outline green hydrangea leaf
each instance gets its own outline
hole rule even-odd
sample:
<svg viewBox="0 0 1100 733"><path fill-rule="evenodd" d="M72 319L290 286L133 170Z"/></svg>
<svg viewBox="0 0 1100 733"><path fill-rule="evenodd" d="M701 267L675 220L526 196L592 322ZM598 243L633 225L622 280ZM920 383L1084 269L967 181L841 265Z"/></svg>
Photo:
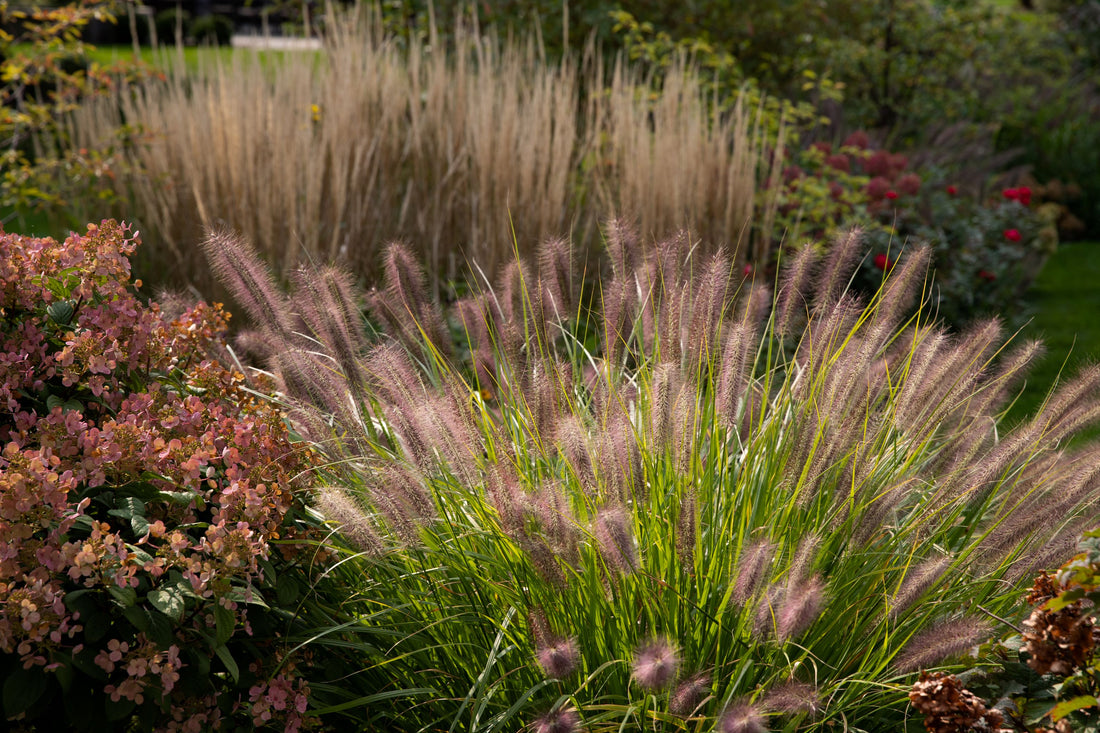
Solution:
<svg viewBox="0 0 1100 733"><path fill-rule="evenodd" d="M172 620L178 622L182 619L186 604L185 598L178 588L171 586L156 589L148 594L148 600L156 609Z"/></svg>
<svg viewBox="0 0 1100 733"><path fill-rule="evenodd" d="M1056 722L1075 711L1097 706L1099 704L1096 697L1088 695L1083 695L1063 701L1058 704L1051 710L1049 714L1052 720Z"/></svg>

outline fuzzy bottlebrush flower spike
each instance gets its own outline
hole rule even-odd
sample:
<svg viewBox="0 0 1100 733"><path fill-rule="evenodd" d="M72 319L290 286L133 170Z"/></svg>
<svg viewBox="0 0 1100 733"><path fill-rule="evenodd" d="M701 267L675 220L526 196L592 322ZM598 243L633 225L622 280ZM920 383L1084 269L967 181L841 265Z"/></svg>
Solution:
<svg viewBox="0 0 1100 733"><path fill-rule="evenodd" d="M1037 415L1009 432L997 423L1012 386L1040 348L1004 349L996 320L955 336L927 321L917 301L929 274L929 251L917 249L891 269L877 294L845 289L862 245L855 231L820 250L803 246L779 272L774 307L721 256L701 259L685 233L649 247L621 220L609 224L607 278L585 284L567 270L572 258L562 241L548 241L537 263L513 263L495 288L478 288L447 317L427 297L417 265L399 247L389 251L386 288L366 301L384 336L366 345L355 327L358 299L340 276L300 277L288 300L263 283L263 269L243 247L216 268L248 303L260 330L282 340L272 362L295 409L290 414L328 462L316 469L315 483L334 487L318 494L318 509L345 532L344 555L332 568L354 592L337 604L355 633L365 697L386 689L387 707L372 707L372 725L397 729L530 730L823 730L839 723L882 729L901 725L906 701L899 693L921 668L950 666L996 628L1021 602L1017 582L1039 562L1060 561L1082 528L1100 522L1100 450L1065 448L1064 438L1100 414L1100 370L1094 367L1051 396ZM511 622L537 611L554 633ZM217 252L232 236L215 232L207 249Z"/></svg>

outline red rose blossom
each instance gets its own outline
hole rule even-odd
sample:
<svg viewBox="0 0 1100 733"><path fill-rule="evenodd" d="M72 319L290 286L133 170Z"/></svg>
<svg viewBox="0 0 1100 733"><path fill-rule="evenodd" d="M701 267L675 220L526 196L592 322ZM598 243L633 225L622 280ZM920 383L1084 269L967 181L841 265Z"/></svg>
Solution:
<svg viewBox="0 0 1100 733"><path fill-rule="evenodd" d="M751 263L747 263L743 269L743 276L748 277L752 272L752 267Z"/></svg>
<svg viewBox="0 0 1100 733"><path fill-rule="evenodd" d="M1023 206L1030 206L1032 192L1030 188L1025 186L1022 186L1016 189L1017 193L1017 199Z"/></svg>
<svg viewBox="0 0 1100 733"><path fill-rule="evenodd" d="M1017 242L1021 240L1021 236L1020 232L1016 229L1009 229L1004 231L1004 237L1010 241Z"/></svg>
<svg viewBox="0 0 1100 733"><path fill-rule="evenodd" d="M894 265L894 261L889 259L887 255L879 252L873 259L873 263L875 267L881 270L886 271L890 270Z"/></svg>
<svg viewBox="0 0 1100 733"><path fill-rule="evenodd" d="M957 195L958 191L957 187L953 185L949 185L946 187L946 191L949 195L953 196Z"/></svg>
<svg viewBox="0 0 1100 733"><path fill-rule="evenodd" d="M892 190L890 190L885 193L885 197L891 200L896 200L898 197L898 193Z"/></svg>
<svg viewBox="0 0 1100 733"><path fill-rule="evenodd" d="M991 282L996 279L996 275L988 271L983 269L978 271L977 276L981 279Z"/></svg>
<svg viewBox="0 0 1100 733"><path fill-rule="evenodd" d="M1019 196L1019 191L1015 188L1007 188L1002 191L1002 195L1005 199L1012 200L1017 200Z"/></svg>

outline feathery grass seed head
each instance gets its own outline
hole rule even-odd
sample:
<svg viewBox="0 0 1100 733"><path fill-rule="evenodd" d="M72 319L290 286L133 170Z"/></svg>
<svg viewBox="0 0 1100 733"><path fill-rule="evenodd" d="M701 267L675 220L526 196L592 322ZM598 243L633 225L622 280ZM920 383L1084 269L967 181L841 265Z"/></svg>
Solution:
<svg viewBox="0 0 1100 733"><path fill-rule="evenodd" d="M678 651L667 639L655 639L638 648L634 653L632 675L638 686L647 691L662 690L670 686L676 679L680 666L680 659Z"/></svg>

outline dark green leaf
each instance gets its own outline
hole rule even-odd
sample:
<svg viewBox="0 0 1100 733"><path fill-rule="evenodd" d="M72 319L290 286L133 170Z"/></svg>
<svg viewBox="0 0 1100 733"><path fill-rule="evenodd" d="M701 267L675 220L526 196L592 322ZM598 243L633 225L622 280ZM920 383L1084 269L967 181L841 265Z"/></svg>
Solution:
<svg viewBox="0 0 1100 733"><path fill-rule="evenodd" d="M216 640L215 645L219 647L223 646L232 637L236 624L236 617L234 612L229 610L217 603L214 608L214 612L216 623Z"/></svg>
<svg viewBox="0 0 1100 733"><path fill-rule="evenodd" d="M86 642L93 644L104 638L109 631L112 620L112 616L104 611L96 611L91 614L84 614L82 611L82 618L84 629L84 635Z"/></svg>
<svg viewBox="0 0 1100 733"><path fill-rule="evenodd" d="M132 588L128 587L122 588L112 583L108 588L110 594L117 604L124 608L132 607L136 602L137 598L137 592Z"/></svg>
<svg viewBox="0 0 1100 733"><path fill-rule="evenodd" d="M37 666L27 670L20 667L12 672L3 685L3 706L6 719L10 719L28 710L46 692L47 684L45 673Z"/></svg>
<svg viewBox="0 0 1100 733"><path fill-rule="evenodd" d="M117 721L122 720L130 715L136 707L136 703L124 698L120 698L117 702L113 702L109 696L104 696L105 704L105 716L108 721Z"/></svg>
<svg viewBox="0 0 1100 733"><path fill-rule="evenodd" d="M70 323L74 314L74 305L69 301L65 300L61 300L50 304L47 308L47 313L51 320L60 325L65 326Z"/></svg>
<svg viewBox="0 0 1100 733"><path fill-rule="evenodd" d="M149 602L159 611L172 620L178 622L182 619L186 604L184 596L177 587L167 586L151 591L148 595Z"/></svg>
<svg viewBox="0 0 1100 733"><path fill-rule="evenodd" d="M125 519L130 519L135 516L144 516L145 512L145 505L143 501L133 496L123 496L118 501L115 509L109 510L108 515L115 516Z"/></svg>
<svg viewBox="0 0 1100 733"><path fill-rule="evenodd" d="M278 578L276 585L276 593L277 601L280 606L287 607L291 606L298 600L300 593L299 585L291 576L284 574Z"/></svg>
<svg viewBox="0 0 1100 733"><path fill-rule="evenodd" d="M150 613L146 609L137 606L133 606L123 610L123 616L137 629L142 632L148 632L151 625Z"/></svg>
<svg viewBox="0 0 1100 733"><path fill-rule="evenodd" d="M136 514L131 517L131 526L135 536L140 538L146 536L149 532L149 523L143 515Z"/></svg>
<svg viewBox="0 0 1100 733"><path fill-rule="evenodd" d="M214 649L215 653L225 666L227 670L235 682L239 682L239 669L229 650L226 646L222 645Z"/></svg>

